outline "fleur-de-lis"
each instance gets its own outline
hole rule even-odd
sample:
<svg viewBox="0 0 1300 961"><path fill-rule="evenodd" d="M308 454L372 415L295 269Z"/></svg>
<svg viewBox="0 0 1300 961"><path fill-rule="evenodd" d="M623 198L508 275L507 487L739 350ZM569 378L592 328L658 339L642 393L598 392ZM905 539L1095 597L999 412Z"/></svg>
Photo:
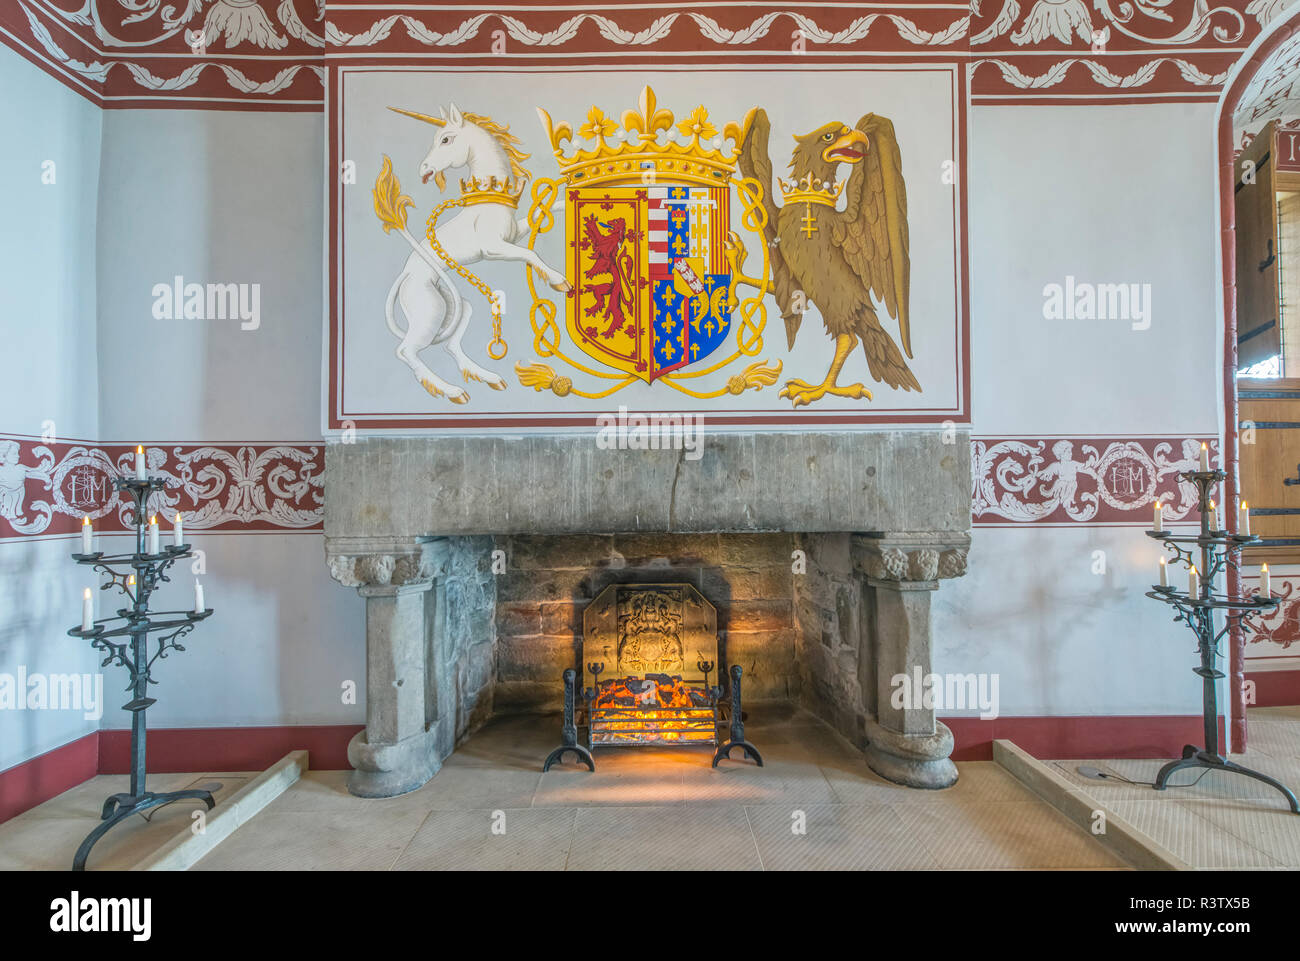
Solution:
<svg viewBox="0 0 1300 961"><path fill-rule="evenodd" d="M673 115L671 111L657 108L657 99L652 89L647 85L642 91L639 100L640 111L628 110L623 114L622 121L624 128L630 131L636 130L643 141L654 140L659 130L666 130L672 125Z"/></svg>
<svg viewBox="0 0 1300 961"><path fill-rule="evenodd" d="M595 138L602 139L612 134L617 126L597 107L593 106L588 114L587 121L579 130L579 135L585 138Z"/></svg>
<svg viewBox="0 0 1300 961"><path fill-rule="evenodd" d="M685 136L693 137L699 140L707 140L717 136L717 131L710 121L705 107L701 104L690 115L677 125L678 130Z"/></svg>

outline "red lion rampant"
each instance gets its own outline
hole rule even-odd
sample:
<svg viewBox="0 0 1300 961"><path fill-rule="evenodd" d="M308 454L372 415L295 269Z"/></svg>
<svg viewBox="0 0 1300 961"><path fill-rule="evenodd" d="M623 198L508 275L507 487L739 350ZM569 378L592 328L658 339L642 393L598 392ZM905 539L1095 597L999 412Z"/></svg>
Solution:
<svg viewBox="0 0 1300 961"><path fill-rule="evenodd" d="M586 288L595 296L595 302L583 312L589 316L600 315L610 323L600 335L606 339L610 338L625 326L628 320L626 309L631 307L631 285L628 280L633 268L633 258L623 248L628 235L624 218L613 218L607 223L599 221L594 215L589 215L584 222L586 245L592 254L593 262L583 273L589 279L607 275L610 279L607 283L591 284ZM601 227L607 228L608 233L601 233Z"/></svg>

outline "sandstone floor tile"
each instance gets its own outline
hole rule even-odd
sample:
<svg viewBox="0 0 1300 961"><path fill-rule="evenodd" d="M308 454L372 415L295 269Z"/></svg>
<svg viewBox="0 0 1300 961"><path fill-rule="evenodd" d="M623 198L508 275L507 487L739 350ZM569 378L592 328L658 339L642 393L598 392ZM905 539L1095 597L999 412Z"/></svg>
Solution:
<svg viewBox="0 0 1300 961"><path fill-rule="evenodd" d="M1044 802L1036 801L965 801L948 804L932 803L895 805L900 817L922 842L943 869L1083 867L1122 867L1123 863L1104 849L1097 841Z"/></svg>
<svg viewBox="0 0 1300 961"><path fill-rule="evenodd" d="M578 809L573 842L567 865L569 870L663 870L667 871L760 869L761 863L744 807L700 806L681 805L672 807L610 807Z"/></svg>
<svg viewBox="0 0 1300 961"><path fill-rule="evenodd" d="M897 870L938 868L938 862L890 805L834 805L814 805L792 810L772 805L747 809L764 870Z"/></svg>
<svg viewBox="0 0 1300 961"><path fill-rule="evenodd" d="M571 808L524 808L493 811L433 811L397 860L393 870L560 870L565 867L573 838L576 810Z"/></svg>
<svg viewBox="0 0 1300 961"><path fill-rule="evenodd" d="M378 818L363 808L344 812L301 813L297 812L275 813L263 811L248 821L196 864L192 870L332 870L336 871L385 870L391 868L428 815L426 811L409 809Z"/></svg>

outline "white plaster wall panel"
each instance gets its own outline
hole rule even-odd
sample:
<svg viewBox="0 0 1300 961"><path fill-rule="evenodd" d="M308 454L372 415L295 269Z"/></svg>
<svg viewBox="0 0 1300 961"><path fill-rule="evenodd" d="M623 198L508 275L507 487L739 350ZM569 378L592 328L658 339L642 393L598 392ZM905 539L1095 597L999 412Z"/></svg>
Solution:
<svg viewBox="0 0 1300 961"><path fill-rule="evenodd" d="M19 687L24 674L29 686L37 675L96 675L101 660L85 641L67 636L66 631L80 624L82 590L90 586L97 605L96 617L112 613L105 594L98 593L96 575L69 560L71 540L34 541L28 540L0 544L0 676L0 685L13 685L13 693L24 696L46 686L37 679L35 686ZM11 707L6 696L0 715L0 772L95 731L101 722L82 710L44 708L34 710ZM105 676L102 687L107 704L123 704L129 697L120 695L110 674Z"/></svg>
<svg viewBox="0 0 1300 961"><path fill-rule="evenodd" d="M5 131L5 147L0 153L0 204L6 227L0 234L0 330L5 362L4 376L0 380L0 431L40 435L43 421L52 420L60 437L90 437L96 434L95 234L101 122L98 109L29 63L6 49L0 56L0 129ZM54 183L42 182L52 174Z"/></svg>
<svg viewBox="0 0 1300 961"><path fill-rule="evenodd" d="M60 437L94 436L97 431L95 289L94 247L100 130L98 109L9 50L0 51L0 127L6 134L5 150L0 151L0 205L7 229L0 233L0 339L6 366L0 381L0 430L40 436L49 420ZM79 622L81 590L95 581L70 561L63 542L11 542L0 545L0 672L17 684L20 674L94 674L99 660L85 643L67 637L65 631ZM0 710L0 771L95 731L99 723L74 710ZM53 183L42 183L42 173L53 174Z"/></svg>
<svg viewBox="0 0 1300 961"><path fill-rule="evenodd" d="M354 591L341 588L328 577L320 536L261 534L224 535L200 533L191 536L194 547L206 551L205 602L216 612L181 642L188 648L156 664L157 686L151 693L159 702L150 709L149 723L158 728L251 725L299 725L364 723L365 686L364 609ZM192 608L194 576L187 565L177 564L170 584L163 585L155 596L159 610ZM108 674L116 687L102 726L106 729L129 728L129 714L116 709L128 698L115 699L125 674L118 668ZM346 680L357 681L357 704L343 704L341 683ZM127 549L128 537L105 538L116 549Z"/></svg>
<svg viewBox="0 0 1300 961"><path fill-rule="evenodd" d="M1194 432L1214 431L1219 423L1220 298L1215 289L1217 245L1214 205L1213 106L1201 104L1129 106L975 106L970 111L970 255L974 432L978 435ZM1067 275L1079 282L1151 284L1151 329L1138 332L1125 320L1046 320L1043 315L1045 284L1065 284Z"/></svg>
<svg viewBox="0 0 1300 961"><path fill-rule="evenodd" d="M1185 626L1173 623L1168 607L1143 595L1157 579L1158 547L1137 528L1043 528L1027 525L1022 528L974 529L967 576L943 582L935 598L933 669L939 674L998 673L1002 715L1197 715L1200 710L1200 682L1191 672L1196 665L1193 641ZM1105 552L1105 574L1093 574L1094 551Z"/></svg>
<svg viewBox="0 0 1300 961"><path fill-rule="evenodd" d="M321 351L322 117L312 114L121 110L105 113L99 258L101 320L102 438L204 440L310 439L319 435L319 371ZM153 317L153 286L172 283L178 274L188 283L260 284L260 328L242 331L239 319L170 320ZM129 402L145 384L158 400L144 411Z"/></svg>

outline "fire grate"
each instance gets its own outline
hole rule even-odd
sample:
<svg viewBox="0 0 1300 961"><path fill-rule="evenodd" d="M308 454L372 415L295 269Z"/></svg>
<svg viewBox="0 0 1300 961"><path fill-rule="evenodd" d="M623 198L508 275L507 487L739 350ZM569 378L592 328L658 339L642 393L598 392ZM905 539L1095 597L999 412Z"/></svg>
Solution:
<svg viewBox="0 0 1300 961"><path fill-rule="evenodd" d="M570 750L594 772L592 750L598 747L668 745L718 745L718 729L729 721L731 738L714 753L714 766L736 746L762 766L761 756L744 738L740 704L740 666L730 668L730 716L724 716L724 688L710 684L709 677L719 661L715 608L689 584L623 584L607 586L588 606L583 615L584 711L583 723L578 722L576 671L564 671L565 704L561 746L547 757L544 770ZM587 729L586 747L577 743L577 729ZM699 676L688 675L691 664Z"/></svg>

